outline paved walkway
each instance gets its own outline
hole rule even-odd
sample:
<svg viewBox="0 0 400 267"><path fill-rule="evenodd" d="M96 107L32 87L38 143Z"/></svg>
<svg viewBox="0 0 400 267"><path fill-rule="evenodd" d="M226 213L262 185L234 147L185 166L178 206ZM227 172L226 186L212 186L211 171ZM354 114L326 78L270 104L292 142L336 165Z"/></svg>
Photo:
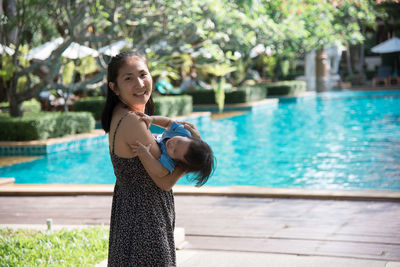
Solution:
<svg viewBox="0 0 400 267"><path fill-rule="evenodd" d="M186 251L177 251L177 266L182 267L239 267L250 266L255 267L259 266L272 267L315 267L319 266L324 267L400 267L400 262L393 262L357 259L348 258L328 257L312 256L292 255L278 254L258 253L210 251Z"/></svg>
<svg viewBox="0 0 400 267"><path fill-rule="evenodd" d="M177 267L245 267L249 266L254 267L260 266L271 267L316 267L320 266L325 267L399 267L400 263L392 262L370 260L366 260L346 258L312 256L303 256L279 254L257 253L218 251L211 251L179 250L177 253ZM97 267L107 267L107 262L106 260L95 266Z"/></svg>
<svg viewBox="0 0 400 267"><path fill-rule="evenodd" d="M399 266L393 262L400 262L400 201L360 201L276 198L256 198L209 196L183 196L177 195L176 200L177 226L185 229L187 243L182 250L178 251L178 266L389 266ZM0 196L0 224L45 224L46 218L52 218L55 225L78 225L109 224L111 196L45 196L41 197L27 196Z"/></svg>

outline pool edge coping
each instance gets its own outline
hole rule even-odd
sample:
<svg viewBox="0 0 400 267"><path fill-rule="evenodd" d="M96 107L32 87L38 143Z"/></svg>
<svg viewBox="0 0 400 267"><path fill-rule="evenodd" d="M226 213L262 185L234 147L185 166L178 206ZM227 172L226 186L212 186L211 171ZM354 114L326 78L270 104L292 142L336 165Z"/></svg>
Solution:
<svg viewBox="0 0 400 267"><path fill-rule="evenodd" d="M343 199L352 200L375 200L400 201L400 191L378 190L340 190L318 189L277 188L267 188L252 186L207 186L198 188L193 186L176 185L173 189L175 195L212 196L249 197L282 198L295 198L318 199L334 199L339 200ZM66 196L71 195L113 195L114 184L92 184L88 185L66 184L8 184L0 186L0 196L58 196L62 195Z"/></svg>

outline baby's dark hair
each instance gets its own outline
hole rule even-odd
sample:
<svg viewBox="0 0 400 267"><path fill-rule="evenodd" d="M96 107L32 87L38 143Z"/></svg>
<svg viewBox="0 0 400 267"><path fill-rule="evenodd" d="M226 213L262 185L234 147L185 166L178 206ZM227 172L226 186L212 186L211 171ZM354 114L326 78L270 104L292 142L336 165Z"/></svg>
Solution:
<svg viewBox="0 0 400 267"><path fill-rule="evenodd" d="M194 176L190 177L192 181L196 181L196 186L201 186L205 184L214 171L215 163L215 159L211 147L205 142L198 138L192 137L188 137L191 141L187 152L184 158L186 162L179 160L175 161L177 167L188 173L194 173Z"/></svg>

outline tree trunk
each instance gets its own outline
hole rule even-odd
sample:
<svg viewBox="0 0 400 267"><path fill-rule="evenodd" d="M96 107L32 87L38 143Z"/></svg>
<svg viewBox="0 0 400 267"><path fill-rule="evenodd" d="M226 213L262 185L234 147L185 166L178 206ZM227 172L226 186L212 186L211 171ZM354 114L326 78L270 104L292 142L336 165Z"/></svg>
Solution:
<svg viewBox="0 0 400 267"><path fill-rule="evenodd" d="M10 79L7 85L6 90L9 106L9 113L11 117L22 117L23 113L22 108L22 104L23 100L18 96L17 89L17 81L15 73L14 73L13 77Z"/></svg>
<svg viewBox="0 0 400 267"><path fill-rule="evenodd" d="M349 77L350 76L354 75L353 74L351 60L350 47L347 43L346 46L346 63Z"/></svg>
<svg viewBox="0 0 400 267"><path fill-rule="evenodd" d="M358 69L360 74L363 75L364 75L364 68L365 52L365 47L363 42L360 47L360 58L359 67Z"/></svg>
<svg viewBox="0 0 400 267"><path fill-rule="evenodd" d="M16 17L17 13L17 11L16 0L5 0L3 4L4 8L4 13L5 11L6 16L12 19ZM7 34L7 44L12 43L14 44L18 42L17 41L18 30L16 26L14 29L10 30Z"/></svg>
<svg viewBox="0 0 400 267"><path fill-rule="evenodd" d="M316 91L319 92L323 92L328 90L327 85L327 74L328 76L327 69L327 56L323 48L316 50L315 64L316 62Z"/></svg>
<svg viewBox="0 0 400 267"><path fill-rule="evenodd" d="M17 97L15 95L11 94L10 96L9 94L9 113L11 117L21 117L23 116L22 105L22 101L18 101Z"/></svg>

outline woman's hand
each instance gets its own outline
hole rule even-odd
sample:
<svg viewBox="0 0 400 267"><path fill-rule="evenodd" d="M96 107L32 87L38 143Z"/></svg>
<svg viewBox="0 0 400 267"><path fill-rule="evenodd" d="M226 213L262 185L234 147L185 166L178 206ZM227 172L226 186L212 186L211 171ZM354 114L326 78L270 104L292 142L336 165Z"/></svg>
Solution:
<svg viewBox="0 0 400 267"><path fill-rule="evenodd" d="M149 128L152 123L153 119L150 115L149 117L148 115L141 112L135 112L136 115L139 116L139 120L144 121L147 127L148 130Z"/></svg>
<svg viewBox="0 0 400 267"><path fill-rule="evenodd" d="M151 153L150 150L152 144L148 144L147 146L144 145L138 141L134 144L131 144L130 146L133 153L134 154L139 157L145 155L145 154L149 154Z"/></svg>
<svg viewBox="0 0 400 267"><path fill-rule="evenodd" d="M192 135L194 137L201 139L200 133L199 132L195 126L194 124L184 121L179 121L177 122L184 125L184 126Z"/></svg>

